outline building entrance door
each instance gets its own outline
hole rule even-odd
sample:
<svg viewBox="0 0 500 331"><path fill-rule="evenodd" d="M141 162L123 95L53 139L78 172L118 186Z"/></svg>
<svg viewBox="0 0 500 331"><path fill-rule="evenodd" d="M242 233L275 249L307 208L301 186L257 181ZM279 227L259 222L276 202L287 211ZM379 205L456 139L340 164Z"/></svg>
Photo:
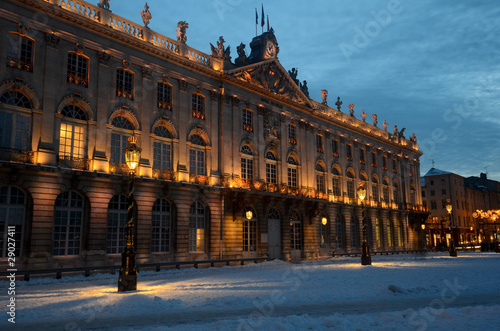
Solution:
<svg viewBox="0 0 500 331"><path fill-rule="evenodd" d="M277 259L281 258L281 229L280 220L274 219L268 219L268 251L270 259Z"/></svg>

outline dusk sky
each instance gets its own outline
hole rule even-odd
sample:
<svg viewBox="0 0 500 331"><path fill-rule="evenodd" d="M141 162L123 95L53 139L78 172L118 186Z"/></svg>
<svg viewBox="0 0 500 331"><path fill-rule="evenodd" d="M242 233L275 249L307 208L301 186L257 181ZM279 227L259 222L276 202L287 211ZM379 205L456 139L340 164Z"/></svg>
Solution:
<svg viewBox="0 0 500 331"><path fill-rule="evenodd" d="M434 167L468 177L487 171L489 179L500 180L500 4L494 0L421 0L417 1L395 0L360 0L354 1L326 0L301 1L195 0L149 0L152 17L149 28L175 40L178 21L188 21L187 44L210 55L210 43L215 45L220 35L224 37L226 46L230 46L233 61L237 56L236 47L243 41L249 56L251 39L256 36L255 7L261 20L261 3L278 40L280 50L278 59L285 69L298 68L298 79L307 81L311 98L321 102L321 89L327 89L329 93L329 105L333 106L338 95L346 106L353 102L357 118L363 108L369 115L376 113L380 124L385 119L389 124L389 132L395 124L400 129L406 128L405 137L416 134L420 148L425 153L421 159L421 174L425 175L435 161ZM145 3L135 0L109 1L112 12L142 25L141 13ZM259 23L258 34L262 31Z"/></svg>

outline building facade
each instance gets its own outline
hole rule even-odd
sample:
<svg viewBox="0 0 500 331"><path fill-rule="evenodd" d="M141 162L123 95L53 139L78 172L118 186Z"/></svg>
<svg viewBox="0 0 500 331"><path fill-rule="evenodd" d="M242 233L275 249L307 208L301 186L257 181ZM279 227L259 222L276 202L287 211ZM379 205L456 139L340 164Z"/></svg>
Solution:
<svg viewBox="0 0 500 331"><path fill-rule="evenodd" d="M332 252L357 252L361 250L363 225L372 251L399 250L421 248L423 241L422 222L427 216L422 204L419 169L420 152L415 138L407 139L395 129L394 135L378 127L376 114L371 125L365 121L366 114L356 118L352 104L349 115L342 112L340 98L335 109L328 107L326 97L321 103L308 98L307 84L298 82L294 70L287 72L278 61L279 47L272 28L250 42L251 54L247 57L243 44L238 47L238 57L232 64L222 36L210 56L186 45L186 22L179 22L175 40L115 15L103 5L94 6L83 1L5 0L0 6L0 36L3 46L0 53L0 109L1 150L0 185L2 259L7 257L7 236L15 237L18 268L39 268L118 264L124 246L128 199L128 172L124 156L129 137L135 136L142 151L134 192L135 240L138 263L165 261L268 256L285 260L331 256ZM360 184L367 188L367 198L361 202L356 193Z"/></svg>
<svg viewBox="0 0 500 331"><path fill-rule="evenodd" d="M498 241L499 223L495 215L500 211L500 183L489 179L485 173L481 173L479 177L464 177L447 171L431 168L422 179L422 192L423 204L430 209L429 217L426 222L427 245L431 247L448 247L449 242L452 238L456 244L467 246L480 244L484 242L491 242ZM451 213L447 209L447 205L451 205ZM491 211L490 215L479 213Z"/></svg>

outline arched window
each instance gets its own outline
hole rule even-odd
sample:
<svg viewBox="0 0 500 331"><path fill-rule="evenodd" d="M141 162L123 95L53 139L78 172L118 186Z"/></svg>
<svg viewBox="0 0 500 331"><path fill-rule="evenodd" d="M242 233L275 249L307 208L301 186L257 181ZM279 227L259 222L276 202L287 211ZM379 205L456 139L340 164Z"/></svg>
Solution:
<svg viewBox="0 0 500 331"><path fill-rule="evenodd" d="M206 225L207 210L204 204L200 202L195 202L190 206L189 221L189 252L205 252L207 223Z"/></svg>
<svg viewBox="0 0 500 331"><path fill-rule="evenodd" d="M387 220L387 235L388 247L392 247L394 246L393 237L393 224L391 220Z"/></svg>
<svg viewBox="0 0 500 331"><path fill-rule="evenodd" d="M55 202L53 238L53 255L79 255L81 250L82 230L84 211L84 199L80 194L74 191L67 191L58 195L58 196Z"/></svg>
<svg viewBox="0 0 500 331"><path fill-rule="evenodd" d="M402 221L398 221L397 224L397 231L398 245L399 247L403 247L403 241L404 237L403 230L403 226Z"/></svg>
<svg viewBox="0 0 500 331"><path fill-rule="evenodd" d="M154 252L169 252L170 250L171 217L172 216L171 207L170 203L164 199L157 199L153 205L152 214L152 228L151 251Z"/></svg>
<svg viewBox="0 0 500 331"><path fill-rule="evenodd" d="M352 169L348 169L346 178L347 184L347 194L350 199L354 199L356 197L356 193L354 187L355 187L354 182L354 173Z"/></svg>
<svg viewBox="0 0 500 331"><path fill-rule="evenodd" d="M383 198L386 203L390 202L389 197L389 182L387 178L385 177L383 180Z"/></svg>
<svg viewBox="0 0 500 331"><path fill-rule="evenodd" d="M339 197L342 195L341 192L341 175L339 169L336 167L338 166L334 166L332 170L332 183L333 195Z"/></svg>
<svg viewBox="0 0 500 331"><path fill-rule="evenodd" d="M241 149L241 178L243 179L252 180L253 178L253 152L249 145L243 145Z"/></svg>
<svg viewBox="0 0 500 331"><path fill-rule="evenodd" d="M325 180L326 173L325 168L321 163L317 163L315 170L316 174L316 187L317 191L324 193L326 193L326 189Z"/></svg>
<svg viewBox="0 0 500 331"><path fill-rule="evenodd" d="M280 220L280 216L279 211L275 208L271 208L269 211L268 215L268 219L279 220Z"/></svg>
<svg viewBox="0 0 500 331"><path fill-rule="evenodd" d="M372 179L372 197L375 202L379 202L379 183L378 178L376 174L373 174Z"/></svg>
<svg viewBox="0 0 500 331"><path fill-rule="evenodd" d="M268 151L265 156L266 168L266 182L272 184L277 184L277 158L275 153L271 151Z"/></svg>
<svg viewBox="0 0 500 331"><path fill-rule="evenodd" d="M166 126L159 125L154 129L153 134L156 136L153 145L153 170L168 171L172 170L172 134Z"/></svg>
<svg viewBox="0 0 500 331"><path fill-rule="evenodd" d="M243 251L247 252L252 251L256 251L257 242L256 237L257 239L257 219L255 211L252 207L246 207L243 217ZM247 219L246 215L247 210L252 212L252 219Z"/></svg>
<svg viewBox="0 0 500 331"><path fill-rule="evenodd" d="M292 213L290 220L290 238L291 240L290 245L290 249L293 250L301 250L302 248L302 224L301 219L299 213L295 210L293 210Z"/></svg>
<svg viewBox="0 0 500 331"><path fill-rule="evenodd" d="M18 33L12 32L8 34L8 37L7 66L30 72L33 72L34 46L34 40L24 35Z"/></svg>
<svg viewBox="0 0 500 331"><path fill-rule="evenodd" d="M21 257L26 210L27 197L25 193L19 189L13 186L2 186L0 189L0 257L7 257L9 252L8 247L9 238L13 238L9 241L15 240L15 248L14 253L16 257Z"/></svg>
<svg viewBox="0 0 500 331"><path fill-rule="evenodd" d="M25 95L17 91L6 91L0 98L0 148L7 149L17 149L23 151L27 151L31 149L31 117L32 103ZM6 154L7 158L3 157L7 161L15 160L11 154L13 153L1 153Z"/></svg>
<svg viewBox="0 0 500 331"><path fill-rule="evenodd" d="M289 156L287 161L288 165L288 186L294 188L298 187L298 164L299 164L297 160L294 156Z"/></svg>
<svg viewBox="0 0 500 331"><path fill-rule="evenodd" d="M193 93L192 96L192 115L194 118L205 119L205 98L202 94L198 93Z"/></svg>
<svg viewBox="0 0 500 331"><path fill-rule="evenodd" d="M383 247L383 239L382 235L383 231L383 225L380 219L377 216L376 221L376 235L377 247Z"/></svg>
<svg viewBox="0 0 500 331"><path fill-rule="evenodd" d="M111 146L110 163L120 165L126 165L125 156L125 149L129 146L128 137L132 135L134 127L132 123L124 116L116 116L112 121L113 131L111 135Z"/></svg>
<svg viewBox="0 0 500 331"><path fill-rule="evenodd" d="M205 141L201 136L197 134L193 134L190 139L191 147L189 151L190 162L190 166L189 173L193 175L198 175L205 176L206 174L205 149L206 145L207 145Z"/></svg>
<svg viewBox="0 0 500 331"><path fill-rule="evenodd" d="M399 187L397 179L394 179L393 184L393 194L394 202L397 204L401 203L401 199Z"/></svg>
<svg viewBox="0 0 500 331"><path fill-rule="evenodd" d="M128 198L123 195L115 195L110 201L108 207L108 215L107 238L107 254L114 254L121 253L125 247L126 227L127 222L128 218L128 214L127 210L129 205Z"/></svg>
<svg viewBox="0 0 500 331"><path fill-rule="evenodd" d="M87 115L83 109L76 105L71 104L64 107L61 111L61 115L63 115L60 128L59 149L59 165L66 167L84 169L86 168L83 162L86 157L87 137L86 131L87 121Z"/></svg>
<svg viewBox="0 0 500 331"><path fill-rule="evenodd" d="M336 244L337 248L344 248L343 241L344 243L344 225L342 221L342 219L340 215L337 215L336 218L335 227L336 225Z"/></svg>
<svg viewBox="0 0 500 331"><path fill-rule="evenodd" d="M354 216L351 216L351 220L350 224L351 228L351 247L355 248L358 247L359 247L359 229L358 222Z"/></svg>

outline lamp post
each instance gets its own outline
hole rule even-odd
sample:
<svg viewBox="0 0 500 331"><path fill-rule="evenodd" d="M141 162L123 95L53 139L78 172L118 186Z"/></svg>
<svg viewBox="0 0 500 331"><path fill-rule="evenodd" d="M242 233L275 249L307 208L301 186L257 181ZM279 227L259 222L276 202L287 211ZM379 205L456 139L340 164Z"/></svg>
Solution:
<svg viewBox="0 0 500 331"><path fill-rule="evenodd" d="M130 169L129 174L129 179L128 200L129 202L126 229L126 245L122 253L122 261L119 273L118 288L118 292L123 292L137 289L137 273L135 256L134 237L134 229L135 225L134 214L134 203L133 199L134 185L134 179L136 170L140 162L141 148L137 147L137 138L134 136L128 137L129 145L125 150L125 156L127 165Z"/></svg>
<svg viewBox="0 0 500 331"><path fill-rule="evenodd" d="M366 226L364 218L364 200L366 197L366 189L364 186L360 186L357 191L358 195L361 200L362 210L362 219L363 229L362 227L363 234L362 253L361 260L361 264L364 265L371 265L371 256L369 251L369 247L367 242L366 233Z"/></svg>
<svg viewBox="0 0 500 331"><path fill-rule="evenodd" d="M451 202L449 199L448 202L446 206L446 208L449 214L450 226L450 230L451 238L449 248L450 257L457 257L457 253L454 242L453 237L452 217L452 207Z"/></svg>

